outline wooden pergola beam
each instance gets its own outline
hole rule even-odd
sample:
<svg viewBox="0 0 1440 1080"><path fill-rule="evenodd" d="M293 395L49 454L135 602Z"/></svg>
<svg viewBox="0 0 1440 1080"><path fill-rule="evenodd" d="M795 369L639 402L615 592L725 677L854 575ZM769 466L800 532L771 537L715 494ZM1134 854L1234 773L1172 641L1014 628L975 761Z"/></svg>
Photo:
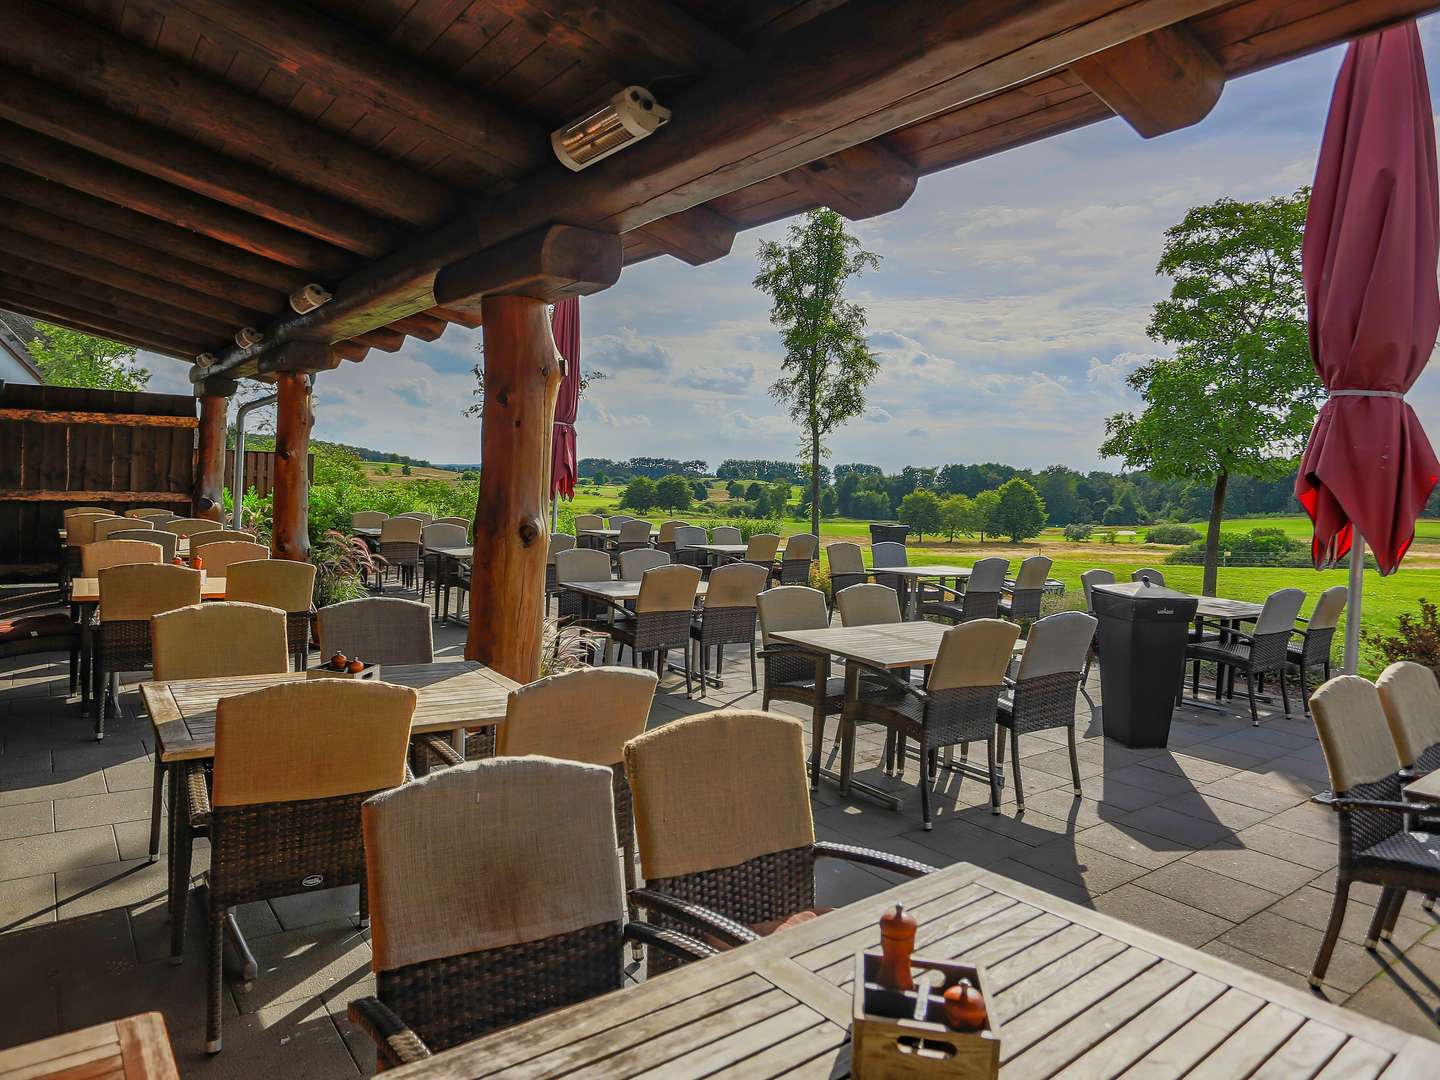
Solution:
<svg viewBox="0 0 1440 1080"><path fill-rule="evenodd" d="M549 301L596 292L616 283L623 262L623 246L618 236L565 225L549 225L443 268L435 279L435 298L441 306L460 310L481 308L481 298L490 295L521 295Z"/></svg>
<svg viewBox="0 0 1440 1080"><path fill-rule="evenodd" d="M637 230L672 255L694 267L722 258L731 251L737 231L736 223L708 206L700 205L654 222Z"/></svg>
<svg viewBox="0 0 1440 1080"><path fill-rule="evenodd" d="M0 166L0 196L39 210L46 211L91 230L107 233L166 255L206 265L218 271L262 287L286 294L306 284L310 277L302 271L85 194L26 172Z"/></svg>
<svg viewBox="0 0 1440 1080"><path fill-rule="evenodd" d="M735 43L691 17L679 6L665 0L547 0L492 0L492 5L514 18L526 20L543 32L546 40L578 55L591 56L622 84L635 81L635 72L647 72L652 77L661 74L693 74L733 63L742 53Z"/></svg>
<svg viewBox="0 0 1440 1080"><path fill-rule="evenodd" d="M438 340L444 333L449 324L443 320L423 313L417 313L391 323L385 328L428 342Z"/></svg>
<svg viewBox="0 0 1440 1080"><path fill-rule="evenodd" d="M343 251L314 238L194 194L8 122L0 121L0 141L7 163L48 180L157 219L193 231L267 259L324 276L344 273L355 261Z"/></svg>
<svg viewBox="0 0 1440 1080"><path fill-rule="evenodd" d="M411 59L397 50L381 46L326 15L280 0L172 0L164 6L166 17L186 23L214 41L264 57L279 70L302 71L306 79L339 97L364 103L398 125L419 128L444 141L469 160L500 177L522 176L549 153L547 132Z"/></svg>
<svg viewBox="0 0 1440 1080"><path fill-rule="evenodd" d="M400 234L397 227L322 194L148 124L111 111L60 88L41 83L16 70L0 67L0 82L7 88L0 98L0 118L141 173L352 252L374 257L394 246Z"/></svg>
<svg viewBox="0 0 1440 1080"><path fill-rule="evenodd" d="M163 102L165 114L182 130L194 133L199 142L274 171L296 182L330 193L370 212L415 225L433 225L453 209L452 193L435 181L276 106L207 77L189 67L38 0L6 0L6 32L0 35L0 59L40 80L70 87L83 94L104 96L115 108L144 109ZM307 43L288 39L286 45L301 48Z"/></svg>
<svg viewBox="0 0 1440 1080"><path fill-rule="evenodd" d="M193 358L199 347L194 340L184 340L155 331L152 327L137 325L118 319L99 319L90 312L44 295L0 289L0 306L39 319L52 322L104 338L182 358Z"/></svg>
<svg viewBox="0 0 1440 1080"><path fill-rule="evenodd" d="M465 311L437 306L430 309L425 313L441 319L471 329L478 328L483 325L483 315L478 312Z"/></svg>
<svg viewBox="0 0 1440 1080"><path fill-rule="evenodd" d="M74 308L88 311L97 317L111 317L137 325L152 325L173 336L184 336L205 340L225 334L228 328L224 323L167 306L152 299L106 285L88 277L53 268L23 258L11 258L0 264L0 285L38 295L52 295Z"/></svg>
<svg viewBox="0 0 1440 1080"><path fill-rule="evenodd" d="M358 335L351 340L368 348L375 348L388 353L393 353L398 351L404 346L406 337L405 333L393 330L386 327L379 327Z"/></svg>
<svg viewBox="0 0 1440 1080"><path fill-rule="evenodd" d="M829 207L850 220L861 220L893 211L904 205L914 192L919 171L907 160L876 140L837 152L784 173L783 179L821 205Z"/></svg>
<svg viewBox="0 0 1440 1080"><path fill-rule="evenodd" d="M1215 107L1227 78L1218 61L1185 25L1166 26L1071 63L1071 70L1103 101L1143 137L1148 139L1198 123Z"/></svg>

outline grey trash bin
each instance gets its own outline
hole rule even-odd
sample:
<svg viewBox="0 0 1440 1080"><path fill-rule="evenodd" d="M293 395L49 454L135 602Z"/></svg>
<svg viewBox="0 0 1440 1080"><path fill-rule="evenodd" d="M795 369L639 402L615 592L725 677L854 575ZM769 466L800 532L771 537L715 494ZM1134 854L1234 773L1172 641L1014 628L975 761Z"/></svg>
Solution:
<svg viewBox="0 0 1440 1080"><path fill-rule="evenodd" d="M910 528L907 524L899 523L878 523L872 522L869 527L872 543L892 542L905 544Z"/></svg>
<svg viewBox="0 0 1440 1080"><path fill-rule="evenodd" d="M1174 705L1183 677L1186 647L1198 604L1196 597L1163 587L1137 582L1092 587L1092 603L1099 625L1103 731L1105 735L1129 747L1164 747L1167 743Z"/></svg>

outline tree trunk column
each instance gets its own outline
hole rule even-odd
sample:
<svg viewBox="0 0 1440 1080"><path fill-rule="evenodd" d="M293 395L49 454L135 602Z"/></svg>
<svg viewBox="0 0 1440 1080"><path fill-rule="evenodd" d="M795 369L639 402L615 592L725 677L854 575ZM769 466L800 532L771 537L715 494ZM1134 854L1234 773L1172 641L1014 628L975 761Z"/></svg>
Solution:
<svg viewBox="0 0 1440 1080"><path fill-rule="evenodd" d="M199 397L200 409L193 503L193 516L220 522L223 516L223 491L224 483L228 395L206 392Z"/></svg>
<svg viewBox="0 0 1440 1080"><path fill-rule="evenodd" d="M302 561L308 560L309 548L308 525L308 476L307 465L310 435L314 420L312 405L310 374L302 372L281 372L277 381L278 401L276 435L275 484L273 502L272 553L274 557Z"/></svg>
<svg viewBox="0 0 1440 1080"><path fill-rule="evenodd" d="M554 410L562 373L562 362L552 336L545 300L519 296L486 296L482 301L485 359L485 391L482 418L482 462L471 577L471 604L466 656L520 682L532 681L539 676L544 604L544 573L549 537L546 514L549 491Z"/></svg>

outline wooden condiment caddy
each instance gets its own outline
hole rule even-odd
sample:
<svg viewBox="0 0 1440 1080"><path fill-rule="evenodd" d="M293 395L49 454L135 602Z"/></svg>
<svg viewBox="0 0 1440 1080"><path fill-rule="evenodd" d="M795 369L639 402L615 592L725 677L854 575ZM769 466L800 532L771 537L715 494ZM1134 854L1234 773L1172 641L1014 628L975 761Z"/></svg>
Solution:
<svg viewBox="0 0 1440 1080"><path fill-rule="evenodd" d="M868 950L857 954L853 999L851 1075L859 1080L924 1080L933 1076L958 1080L994 1080L998 1078L1001 1034L986 973L981 965L912 955L915 924L898 906L881 919L883 950ZM980 1030L958 1030L948 1022L945 992L964 983L973 988L964 996L967 1009L953 1008L953 1013L985 1014Z"/></svg>
<svg viewBox="0 0 1440 1080"><path fill-rule="evenodd" d="M358 672L335 670L330 667L325 662L319 666L307 668L305 674L307 679L321 679L378 680L380 676L380 664L367 664Z"/></svg>

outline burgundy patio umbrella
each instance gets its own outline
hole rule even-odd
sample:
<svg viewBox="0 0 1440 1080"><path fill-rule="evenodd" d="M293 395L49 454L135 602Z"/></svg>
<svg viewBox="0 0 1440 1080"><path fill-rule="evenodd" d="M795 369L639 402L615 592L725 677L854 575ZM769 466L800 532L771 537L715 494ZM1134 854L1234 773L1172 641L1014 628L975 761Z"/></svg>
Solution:
<svg viewBox="0 0 1440 1080"><path fill-rule="evenodd" d="M574 426L577 416L580 391L580 323L577 297L569 297L556 302L552 316L552 331L558 350L565 361L565 374L559 390L555 410L552 441L552 465L550 491L552 503L560 494L572 499L578 474L576 435Z"/></svg>
<svg viewBox="0 0 1440 1080"><path fill-rule="evenodd" d="M1346 640L1346 668L1352 672L1357 658L1364 546L1368 542L1382 575L1395 571L1413 539L1415 520L1440 476L1440 464L1417 417L1403 397L1425 367L1440 329L1440 304L1436 276L1440 245L1435 142L1430 96L1417 26L1412 22L1352 42L1338 75L1318 161L1302 251L1312 359L1330 396L1319 414L1297 476L1295 493L1314 523L1312 554L1317 567L1351 554L1351 591Z"/></svg>

